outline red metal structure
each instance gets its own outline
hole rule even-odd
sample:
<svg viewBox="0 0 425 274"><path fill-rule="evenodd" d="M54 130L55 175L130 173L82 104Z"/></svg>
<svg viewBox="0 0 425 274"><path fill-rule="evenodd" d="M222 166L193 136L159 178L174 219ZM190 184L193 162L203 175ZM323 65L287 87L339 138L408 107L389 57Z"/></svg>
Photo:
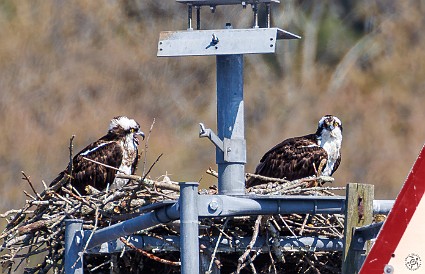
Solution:
<svg viewBox="0 0 425 274"><path fill-rule="evenodd" d="M425 224L425 199L422 199L425 191L425 145L421 151L404 184L396 200L393 208L389 214L377 238L360 271L361 274L382 273L413 273L425 273L425 233L422 231Z"/></svg>

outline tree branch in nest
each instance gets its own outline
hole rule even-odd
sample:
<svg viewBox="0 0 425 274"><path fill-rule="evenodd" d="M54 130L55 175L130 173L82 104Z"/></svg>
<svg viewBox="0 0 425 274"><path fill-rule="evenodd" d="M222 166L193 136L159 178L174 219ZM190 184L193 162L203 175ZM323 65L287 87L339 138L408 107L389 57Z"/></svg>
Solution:
<svg viewBox="0 0 425 274"><path fill-rule="evenodd" d="M128 247L145 256L155 261L166 264L174 266L180 266L181 264L180 262L176 262L160 258L150 253L136 247L125 239L126 238L120 237L120 241L121 241Z"/></svg>

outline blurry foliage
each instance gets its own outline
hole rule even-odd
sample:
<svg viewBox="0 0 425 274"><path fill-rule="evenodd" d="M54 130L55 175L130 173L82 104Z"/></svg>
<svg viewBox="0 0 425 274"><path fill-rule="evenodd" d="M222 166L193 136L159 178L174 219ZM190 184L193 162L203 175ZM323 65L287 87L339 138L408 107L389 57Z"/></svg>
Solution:
<svg viewBox="0 0 425 274"><path fill-rule="evenodd" d="M203 172L215 163L214 147L207 141L198 139L198 121L215 128L216 111L215 96L215 57L156 58L159 31L186 29L186 8L172 0L151 1L139 0L113 1L88 1L0 0L0 133L0 175L1 211L20 206L23 201L22 189L27 187L20 179L20 171L25 170L42 189L41 180L49 181L66 166L68 158L67 146L71 135L75 133L75 153L107 132L108 121L115 115L126 115L139 121L146 133L155 117L156 121L150 140L147 165L151 164L161 152L165 154L150 175L155 178L167 172L173 180L200 181L205 186L215 181ZM273 25L301 35L301 40L279 41L276 55L251 55L245 57L245 108L248 155L247 171L251 173L265 151L285 138L313 132L320 116L331 113L341 118L344 126L343 161L335 176L338 185L354 182L375 184L377 198L393 198L399 190L425 139L425 82L424 23L425 1L297 1L289 0L273 6ZM250 7L243 11L241 7L218 8L215 14L202 10L202 28L222 28L226 22L231 22L235 28L249 27L253 18Z"/></svg>

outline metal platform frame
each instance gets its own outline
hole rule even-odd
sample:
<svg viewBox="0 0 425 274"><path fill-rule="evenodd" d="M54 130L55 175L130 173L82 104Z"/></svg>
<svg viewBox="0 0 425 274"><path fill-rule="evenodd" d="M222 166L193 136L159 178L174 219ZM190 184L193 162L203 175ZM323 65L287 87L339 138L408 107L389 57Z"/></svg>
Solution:
<svg viewBox="0 0 425 274"><path fill-rule="evenodd" d="M246 140L244 134L244 118L243 81L244 54L275 53L276 41L282 39L299 39L300 37L287 31L270 27L271 4L280 2L275 0L176 0L188 7L188 30L176 31L161 32L158 44L158 57L206 56L216 55L217 89L217 133L200 123L199 137L207 137L216 146L216 162L218 166L218 195L198 195L198 183L186 182L180 184L181 191L179 200L157 204L140 210L140 216L96 231L83 230L83 222L79 220L67 220L65 238L65 273L83 273L83 254L118 252L125 248L118 239L158 224L180 219L180 237L166 237L165 242L143 236L130 236L127 241L138 247L144 248L148 245L152 248L169 246L173 251L176 245L180 247L181 265L181 274L198 273L200 268L199 255L199 243L198 222L200 218L273 214L344 214L346 198L342 196L325 197L321 196L277 196L245 195ZM244 7L251 4L254 16L252 29L232 29L231 24L226 24L224 29L214 30L200 30L200 11L202 6L209 6L212 12L220 5L237 5ZM328 250L342 250L342 241L317 237L286 237L281 239L281 246L303 249L310 248ZM267 28L258 28L258 5L266 5ZM376 213L389 212L393 201L374 201L374 209ZM194 6L197 11L197 30L192 29L192 10ZM236 248L243 248L249 239L240 241ZM222 242L221 249L231 248L229 242Z"/></svg>

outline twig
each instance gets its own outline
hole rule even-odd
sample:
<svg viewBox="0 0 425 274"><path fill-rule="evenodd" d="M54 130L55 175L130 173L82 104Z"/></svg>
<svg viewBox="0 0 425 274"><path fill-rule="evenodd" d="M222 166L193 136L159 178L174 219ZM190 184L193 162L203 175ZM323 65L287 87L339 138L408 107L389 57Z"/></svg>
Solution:
<svg viewBox="0 0 425 274"><path fill-rule="evenodd" d="M277 260L281 263L284 259L282 252L280 249L280 243L279 234L277 228L272 224L274 223L269 222L267 227L271 237L272 237L272 245L271 249L275 255Z"/></svg>
<svg viewBox="0 0 425 274"><path fill-rule="evenodd" d="M94 163L105 167L107 168L121 172L125 174L125 171L121 170L118 168L102 163L86 157L82 157L83 159Z"/></svg>
<svg viewBox="0 0 425 274"><path fill-rule="evenodd" d="M160 258L154 255L136 247L132 244L126 240L122 237L120 237L120 240L128 247L145 256L155 261L169 265L176 266L180 266L181 264L180 262L176 262Z"/></svg>
<svg viewBox="0 0 425 274"><path fill-rule="evenodd" d="M86 242L86 243L82 252L83 254L85 253L90 242L96 230L97 230L99 214L99 210L97 206L96 205L95 216L95 222L94 227L91 232L89 237ZM82 259L82 255L81 257L80 255L74 264L74 266L76 265L78 261Z"/></svg>
<svg viewBox="0 0 425 274"><path fill-rule="evenodd" d="M270 272L271 267L273 267L274 273L275 274L277 274L277 271L274 259L273 258L272 251L271 253L272 249L270 246L269 241L266 241L266 245L268 246L269 250L268 252L269 256L271 262L269 268L269 274L271 271ZM267 239L269 238L268 234L268 230L267 233ZM282 260L284 260L284 258L282 255Z"/></svg>
<svg viewBox="0 0 425 274"><path fill-rule="evenodd" d="M315 273L320 274L320 272L315 266L313 262L309 259L307 255L305 255L304 258L314 271Z"/></svg>
<svg viewBox="0 0 425 274"><path fill-rule="evenodd" d="M144 181L144 180L151 171L152 169L160 159L163 155L163 153L161 153L153 163L148 170L142 177L143 177L142 181Z"/></svg>
<svg viewBox="0 0 425 274"><path fill-rule="evenodd" d="M148 135L146 138L145 145L144 155L143 166L142 173L142 177L145 177L145 169L147 160L147 156L148 146L149 141L153 128L153 127L155 123L155 118L154 118L150 127ZM146 174L150 172L148 170L148 172Z"/></svg>
<svg viewBox="0 0 425 274"><path fill-rule="evenodd" d="M75 137L75 135L72 135L69 142L69 159L68 170L68 174L72 174L73 170L73 141Z"/></svg>
<svg viewBox="0 0 425 274"><path fill-rule="evenodd" d="M33 233L33 231L35 231L54 223L59 219L62 217L57 217L49 220L42 220L35 222L29 224L18 228L18 234L22 235L24 234Z"/></svg>
<svg viewBox="0 0 425 274"><path fill-rule="evenodd" d="M293 236L297 236L289 226L285 220L282 216L282 215L279 214L280 219L284 224L286 228L290 231Z"/></svg>
<svg viewBox="0 0 425 274"><path fill-rule="evenodd" d="M209 167L206 172L206 173L215 177L216 178L218 178L218 172L214 170L210 167Z"/></svg>
<svg viewBox="0 0 425 274"><path fill-rule="evenodd" d="M38 194L33 185L31 181L29 176L26 175L24 171L21 171L21 172L24 177L22 179L26 180L30 186L32 190L39 200L40 199L41 199L40 195Z"/></svg>
<svg viewBox="0 0 425 274"><path fill-rule="evenodd" d="M240 271L242 263L246 260L246 258L249 254L256 241L259 231L259 227L261 222L262 216L263 215L258 215L254 225L253 232L253 234L251 240L248 245L244 253L239 257L238 262L238 270Z"/></svg>
<svg viewBox="0 0 425 274"><path fill-rule="evenodd" d="M214 258L216 257L216 253L219 245L221 241L221 238L223 234L223 232L220 232L219 236L218 236L216 244L213 252L211 258L210 263L208 269L208 273L211 273L212 266L214 261L215 261ZM229 220L229 218L226 218L226 220L223 225L223 230L225 229Z"/></svg>
<svg viewBox="0 0 425 274"><path fill-rule="evenodd" d="M111 260L108 260L104 262L99 265L96 265L98 266L92 268L91 271L92 272L94 272L104 266L110 264ZM110 272L113 273L115 272Z"/></svg>
<svg viewBox="0 0 425 274"><path fill-rule="evenodd" d="M285 179L276 178L264 176L256 174L248 173L246 173L246 177L250 177L262 180L263 181L268 182L266 181L273 182L288 183L291 182Z"/></svg>
<svg viewBox="0 0 425 274"><path fill-rule="evenodd" d="M164 189L170 190L178 192L180 191L180 188L177 182L170 183L162 182L157 182L152 180L146 179L145 178L142 182L142 177L137 175L131 175L121 174L117 174L116 177L119 178L130 179L142 184L153 187L155 186L159 188Z"/></svg>
<svg viewBox="0 0 425 274"><path fill-rule="evenodd" d="M299 234L301 236L303 233L305 226L310 215L308 214L307 213L302 224Z"/></svg>
<svg viewBox="0 0 425 274"><path fill-rule="evenodd" d="M19 214L31 214L35 212L31 210L30 210L23 212L22 210L12 209L11 210L4 212L6 213L0 214L0 218L5 218L9 216L9 215L21 213Z"/></svg>
<svg viewBox="0 0 425 274"><path fill-rule="evenodd" d="M249 265L250 265L252 273L254 274L258 273L257 272L253 263L253 259L249 256L248 257Z"/></svg>

